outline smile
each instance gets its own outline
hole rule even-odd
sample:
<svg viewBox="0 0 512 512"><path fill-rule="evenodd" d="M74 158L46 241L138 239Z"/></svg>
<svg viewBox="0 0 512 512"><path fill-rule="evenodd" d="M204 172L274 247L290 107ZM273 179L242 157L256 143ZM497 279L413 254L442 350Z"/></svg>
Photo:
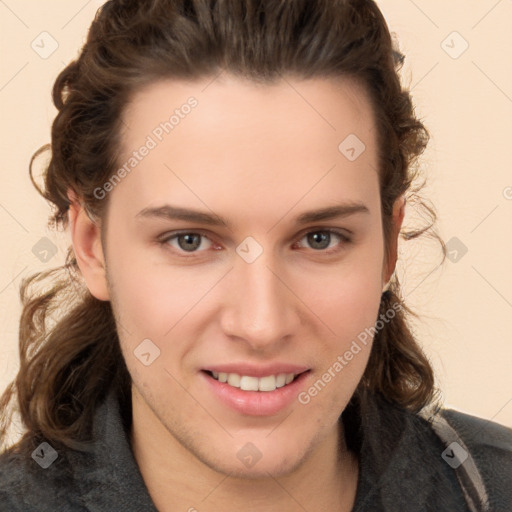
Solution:
<svg viewBox="0 0 512 512"><path fill-rule="evenodd" d="M245 375L240 375L236 373L214 372L209 372L212 377L220 382L225 383L233 387L238 388L244 391L258 391L269 392L285 386L293 381L298 374L290 373L282 373L260 377L257 377Z"/></svg>

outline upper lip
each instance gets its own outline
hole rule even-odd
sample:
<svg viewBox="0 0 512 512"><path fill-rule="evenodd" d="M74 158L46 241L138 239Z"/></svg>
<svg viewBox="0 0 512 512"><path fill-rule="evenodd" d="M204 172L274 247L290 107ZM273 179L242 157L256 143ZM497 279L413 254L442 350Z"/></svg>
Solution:
<svg viewBox="0 0 512 512"><path fill-rule="evenodd" d="M292 373L296 375L308 370L310 367L286 363L276 363L261 365L246 363L232 363L213 365L204 368L202 370L221 373L234 373L240 375L259 377L281 374L288 374Z"/></svg>

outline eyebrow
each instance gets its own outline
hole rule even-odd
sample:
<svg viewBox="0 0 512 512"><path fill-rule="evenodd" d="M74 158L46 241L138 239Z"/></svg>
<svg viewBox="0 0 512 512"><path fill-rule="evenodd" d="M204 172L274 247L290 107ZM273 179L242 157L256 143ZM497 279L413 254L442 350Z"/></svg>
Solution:
<svg viewBox="0 0 512 512"><path fill-rule="evenodd" d="M150 218L159 218L169 220L179 220L186 221L214 226L222 226L231 229L229 222L217 215L196 210L173 206L168 204L158 207L146 207L134 216L141 219ZM309 211L302 213L295 219L295 223L299 225L339 218L343 218L352 215L362 213L370 213L368 207L362 203L358 202L349 202Z"/></svg>

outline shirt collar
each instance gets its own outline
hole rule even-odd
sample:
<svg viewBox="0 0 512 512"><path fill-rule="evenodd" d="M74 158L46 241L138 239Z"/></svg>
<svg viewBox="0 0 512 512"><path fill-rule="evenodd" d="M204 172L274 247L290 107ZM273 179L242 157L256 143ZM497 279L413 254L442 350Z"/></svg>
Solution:
<svg viewBox="0 0 512 512"><path fill-rule="evenodd" d="M112 389L97 409L94 418L93 433L94 437L89 450L83 452L73 451L69 454L70 463L75 473L75 477L80 489L80 495L86 508L92 512L103 512L107 510L123 510L123 512L138 512L142 510L150 512L157 512L146 487L130 446L128 434L124 427L118 399L116 394Z"/></svg>
<svg viewBox="0 0 512 512"><path fill-rule="evenodd" d="M422 503L433 486L432 475L428 472L418 471L411 475L410 466L411 460L421 460L425 449L416 440L418 419L373 396L367 396L362 407L350 405L340 418L346 426L350 423L350 428L344 428L348 447L357 448L359 461L359 477L354 510L371 510L378 503L382 510L395 510L398 504L406 503L408 507ZM111 390L96 410L93 429L94 439L87 451L71 451L68 456L77 481L82 502L91 512L103 512L107 510L122 510L126 512L158 512L150 496L132 452L127 428L124 423L119 401L115 392ZM381 493L382 488L386 489L386 493Z"/></svg>

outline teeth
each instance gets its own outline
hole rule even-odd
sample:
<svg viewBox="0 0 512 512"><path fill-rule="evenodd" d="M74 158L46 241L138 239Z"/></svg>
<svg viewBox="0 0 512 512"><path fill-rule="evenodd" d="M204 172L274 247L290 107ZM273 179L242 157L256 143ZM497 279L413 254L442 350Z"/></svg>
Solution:
<svg viewBox="0 0 512 512"><path fill-rule="evenodd" d="M276 376L271 375L269 376L263 377L255 380L259 381L257 386L259 391L272 391L276 389L277 387L277 381Z"/></svg>
<svg viewBox="0 0 512 512"><path fill-rule="evenodd" d="M235 387L239 388L241 379L240 375L233 373L229 373L228 376L227 383L232 386Z"/></svg>
<svg viewBox="0 0 512 512"><path fill-rule="evenodd" d="M251 376L240 375L235 373L212 372L214 378L219 381L241 389L245 391L273 391L278 388L280 388L292 382L296 375L292 373L287 374L283 373L275 375L271 375L259 378Z"/></svg>
<svg viewBox="0 0 512 512"><path fill-rule="evenodd" d="M276 387L281 387L285 385L286 383L286 374L278 374L276 378Z"/></svg>
<svg viewBox="0 0 512 512"><path fill-rule="evenodd" d="M247 376L243 376L241 377L240 378L240 389L247 391L258 391L258 387L259 379L256 377Z"/></svg>

